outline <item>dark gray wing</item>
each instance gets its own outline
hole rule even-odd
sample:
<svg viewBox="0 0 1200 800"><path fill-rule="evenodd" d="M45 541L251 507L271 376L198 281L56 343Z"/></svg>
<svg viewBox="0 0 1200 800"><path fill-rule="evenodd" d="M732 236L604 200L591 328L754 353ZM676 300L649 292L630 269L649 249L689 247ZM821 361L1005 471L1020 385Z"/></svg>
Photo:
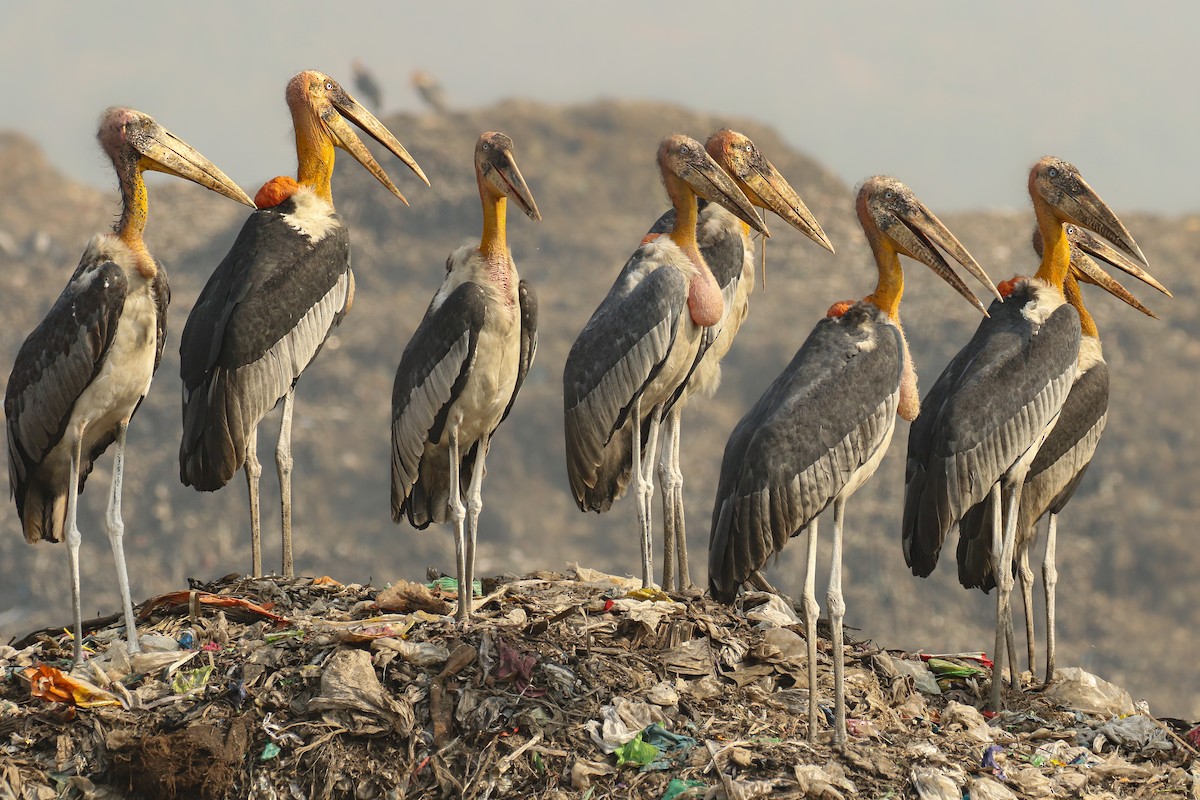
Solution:
<svg viewBox="0 0 1200 800"><path fill-rule="evenodd" d="M883 321L881 312L870 304L858 303L839 318L826 318L819 322L792 361L733 430L724 453L713 512L709 551L709 588L715 600L730 602L743 582L819 514L842 491L851 475L872 457L894 423L902 369L903 348L898 328Z"/></svg>
<svg viewBox="0 0 1200 800"><path fill-rule="evenodd" d="M167 316L171 295L167 272L161 262L157 262L158 269L151 287L156 308L156 348L154 366L155 373L160 365L166 341L167 329Z"/></svg>
<svg viewBox="0 0 1200 800"><path fill-rule="evenodd" d="M424 520L423 528L434 516L434 510L413 509L414 488L421 474L421 461L427 441L440 441L451 404L459 397L475 361L479 335L486 317L487 292L477 284L468 281L457 287L439 307L429 309L402 354L393 387L391 436L392 446L391 469L392 476L391 507L393 520L399 522L406 512L415 525ZM438 492L424 492L423 496L438 496Z"/></svg>
<svg viewBox="0 0 1200 800"><path fill-rule="evenodd" d="M1076 310L1064 302L1037 328L1020 311L1034 299L1030 285L1025 283L1004 302L994 301L973 337L945 369L924 400L909 433L902 543L906 561L915 575L926 576L935 568L944 539L969 508L984 499L997 481L1031 447L1059 411L1073 381L1080 340L1080 322Z"/></svg>
<svg viewBox="0 0 1200 800"><path fill-rule="evenodd" d="M4 400L8 441L10 489L25 527L25 537L31 541L41 538L58 539L60 532L42 518L41 508L26 508L27 499L67 492L65 487L37 487L36 468L62 438L77 400L100 370L115 335L126 296L127 282L121 267L106 259L87 260L87 255L44 319L22 343L9 379ZM80 489L94 462L112 439L85 454L80 473Z"/></svg>
<svg viewBox="0 0 1200 800"><path fill-rule="evenodd" d="M501 418L502 423L508 416L523 385L536 354L538 339L537 325L538 315L538 304L536 292L526 280L520 280L518 290L520 310L521 334L520 358L517 376L512 395Z"/></svg>
<svg viewBox="0 0 1200 800"><path fill-rule="evenodd" d="M624 426L635 401L661 369L673 345L680 315L686 313L687 283L683 275L676 269L655 269L633 286L619 279L575 341L567 357L564 372L565 439L568 475L574 496L582 510L592 510L596 505L588 498L597 483L597 469L603 458L603 450L615 433ZM639 248L621 274L633 273L642 253Z"/></svg>
<svg viewBox="0 0 1200 800"><path fill-rule="evenodd" d="M288 223L283 215L295 211L294 199L276 207L257 211L248 218L231 250L205 285L184 327L180 349L183 386L183 435L180 452L181 481L206 492L222 487L244 463L246 444L258 421L288 392L344 315L352 284L348 234L335 215L330 231L315 243Z"/></svg>
<svg viewBox="0 0 1200 800"><path fill-rule="evenodd" d="M1033 460L1023 488L1017 533L1017 551L1032 546L1036 540L1036 522L1047 513L1060 513L1075 492L1093 457L1105 424L1109 392L1109 372L1106 364L1102 360L1085 372L1072 386L1057 422ZM957 550L959 580L965 588L980 588L987 593L995 584L991 568L992 546L992 517L986 499L971 508L960 523L960 538Z"/></svg>

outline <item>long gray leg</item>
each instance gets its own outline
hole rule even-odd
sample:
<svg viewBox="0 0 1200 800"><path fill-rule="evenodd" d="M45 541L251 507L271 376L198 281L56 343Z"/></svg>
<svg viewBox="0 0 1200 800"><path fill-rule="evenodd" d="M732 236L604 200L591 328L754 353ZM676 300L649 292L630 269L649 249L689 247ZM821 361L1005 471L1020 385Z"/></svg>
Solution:
<svg viewBox="0 0 1200 800"><path fill-rule="evenodd" d="M678 540L682 523L682 505L676 502L677 494L681 494L682 484L682 475L674 472L673 463L677 457L679 438L681 408L677 405L666 417L662 435L662 449L659 462L659 478L663 509L664 545L664 553L662 589L669 592L683 587L676 585L678 548Z"/></svg>
<svg viewBox="0 0 1200 800"><path fill-rule="evenodd" d="M284 397L280 432L276 453L276 462L280 481L282 524L282 565L283 577L291 579L294 575L292 524L291 479L293 467L293 461L291 449L291 437L295 390L294 384Z"/></svg>
<svg viewBox="0 0 1200 800"><path fill-rule="evenodd" d="M456 560L458 587L458 604L456 612L456 618L460 623L468 621L471 605L471 588L463 586L466 570L466 556L464 526L466 511L461 495L459 470L460 466L458 432L455 430L450 433L448 458L449 466L449 487L448 508L449 516L454 526L455 534Z"/></svg>
<svg viewBox="0 0 1200 800"><path fill-rule="evenodd" d="M676 534L675 541L677 554L676 558L679 589L686 590L692 587L687 549L687 543L683 486L683 476L680 460L681 440L681 420L682 408L675 423L674 441L672 451L671 471L674 478L674 504L676 508Z"/></svg>
<svg viewBox="0 0 1200 800"><path fill-rule="evenodd" d="M805 576L802 601L805 620L805 633L807 649L809 687L809 723L808 738L809 742L815 742L818 725L817 678L817 623L819 608L815 598L815 576L818 530L818 519L813 519L806 530L808 538Z"/></svg>
<svg viewBox="0 0 1200 800"><path fill-rule="evenodd" d="M641 537L643 576L643 588L652 586L653 571L652 562L652 518L653 468L663 408L661 404L656 405L652 411L649 431L643 453L640 444L640 398L635 404L632 422L634 441L633 456L637 494L639 521Z"/></svg>
<svg viewBox="0 0 1200 800"><path fill-rule="evenodd" d="M847 740L844 676L843 623L846 608L842 590L842 548L845 499L840 496L834 499L834 531L830 578L827 599L832 635L832 650L834 673L835 711L835 744L842 744Z"/></svg>
<svg viewBox="0 0 1200 800"><path fill-rule="evenodd" d="M1022 551L1018 559L1018 573L1024 608L1024 612L1027 635L1027 646L1028 668L1035 682L1036 680L1036 655L1033 598L1033 590L1034 574L1029 564L1029 549L1027 545Z"/></svg>
<svg viewBox="0 0 1200 800"><path fill-rule="evenodd" d="M1000 621L1000 591L1004 542L1003 537L1003 510L1001 485L998 481L992 487L989 498L989 506L992 516L992 529L991 566L994 581L997 587L996 601L997 615L997 626L995 646L993 653L992 696L993 708L998 710L999 698L999 687L1002 679L1004 659L1002 655L1005 651L1002 647Z"/></svg>
<svg viewBox="0 0 1200 800"><path fill-rule="evenodd" d="M254 427L250 433L247 443L245 473L247 481L249 497L249 508L251 521L252 577L258 578L262 576L261 529L260 517L259 484L262 468L256 454L257 440L257 431Z"/></svg>
<svg viewBox="0 0 1200 800"><path fill-rule="evenodd" d="M1022 480L1016 480L1011 488L1006 513L999 572L996 576L997 594L997 610L996 653L1001 654L1004 643L1004 632L1011 624L1011 595L1014 584L1013 569L1016 521L1022 487ZM993 710L998 711L1002 710L1001 681L994 674L992 686L992 698ZM1018 678L1014 673L1009 679L1014 689L1019 689Z"/></svg>
<svg viewBox="0 0 1200 800"><path fill-rule="evenodd" d="M490 446L490 436L486 435L478 442L476 459L473 466L471 481L468 491L467 512L467 533L465 563L465 587L469 610L473 607L473 581L478 531L478 522L482 507L481 487L485 471L484 462ZM464 589L460 585L460 592Z"/></svg>
<svg viewBox="0 0 1200 800"><path fill-rule="evenodd" d="M71 470L68 489L66 513L66 531L65 535L70 570L74 621L73 666L80 666L83 662L82 639L83 641L80 588L79 555L81 535L77 525L78 482L81 460L83 431L79 430L72 445L71 458Z"/></svg>
<svg viewBox="0 0 1200 800"><path fill-rule="evenodd" d="M109 504L106 516L107 529L116 566L118 585L121 594L127 632L128 653L140 652L135 619L133 614L128 576L123 546L124 529L121 506L125 448L128 420L123 420L118 426L113 466L112 484Z"/></svg>
<svg viewBox="0 0 1200 800"><path fill-rule="evenodd" d="M1056 555L1057 514L1051 513L1049 519L1046 553L1043 565L1043 575L1046 600L1046 635L1047 657L1045 679L1047 685L1054 681L1055 661L1055 593L1058 577L1055 561Z"/></svg>

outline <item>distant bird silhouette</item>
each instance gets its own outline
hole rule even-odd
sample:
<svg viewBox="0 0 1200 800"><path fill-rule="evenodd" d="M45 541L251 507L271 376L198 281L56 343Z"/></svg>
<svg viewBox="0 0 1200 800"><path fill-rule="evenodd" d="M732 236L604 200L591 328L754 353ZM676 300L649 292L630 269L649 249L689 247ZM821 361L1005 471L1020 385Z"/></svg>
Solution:
<svg viewBox="0 0 1200 800"><path fill-rule="evenodd" d="M447 109L444 88L439 81L430 74L419 69L413 72L411 79L412 84L420 96L430 107L435 113L445 113Z"/></svg>
<svg viewBox="0 0 1200 800"><path fill-rule="evenodd" d="M251 199L207 159L140 111L112 107L104 115L97 135L117 174L123 205L113 232L93 237L72 277L44 319L22 344L9 379L4 402L9 450L9 482L27 542L67 540L74 618L74 663L83 662L79 564L80 533L77 524L77 498L96 460L115 442L112 487L106 521L122 597L129 652L139 651L123 549L122 482L127 426L148 391L164 350L169 289L164 269L150 254L143 238L148 210L143 171L153 170L183 178L250 206Z"/></svg>
<svg viewBox="0 0 1200 800"><path fill-rule="evenodd" d="M375 112L380 112L383 103L381 86L373 74L363 63L360 59L355 59L352 65L354 84L357 92Z"/></svg>

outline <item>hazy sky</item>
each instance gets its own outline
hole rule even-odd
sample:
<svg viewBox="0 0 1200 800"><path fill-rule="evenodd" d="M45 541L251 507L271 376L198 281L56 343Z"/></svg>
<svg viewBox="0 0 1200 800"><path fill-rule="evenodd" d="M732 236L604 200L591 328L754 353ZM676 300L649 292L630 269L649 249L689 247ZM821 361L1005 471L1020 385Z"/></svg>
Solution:
<svg viewBox="0 0 1200 800"><path fill-rule="evenodd" d="M417 66L438 76L455 106L477 106L514 96L555 103L586 102L600 97L662 99L695 109L757 117L851 183L875 173L890 173L909 183L933 208L1026 207L1026 167L1049 152L1072 161L1115 209L1180 213L1200 210L1197 187L1200 115L1195 36L1200 29L1200 2L1052 2L788 2L545 2L254 2L63 2L4 0L0 5L0 65L7 76L0 130L18 130L38 140L53 163L75 179L108 186L112 178L93 136L102 109L119 103L139 108L188 141L250 190L267 177L294 172L295 159L283 89L289 77L300 69L317 68L352 86L350 63L360 57L384 84L385 112L420 107L408 79Z"/></svg>

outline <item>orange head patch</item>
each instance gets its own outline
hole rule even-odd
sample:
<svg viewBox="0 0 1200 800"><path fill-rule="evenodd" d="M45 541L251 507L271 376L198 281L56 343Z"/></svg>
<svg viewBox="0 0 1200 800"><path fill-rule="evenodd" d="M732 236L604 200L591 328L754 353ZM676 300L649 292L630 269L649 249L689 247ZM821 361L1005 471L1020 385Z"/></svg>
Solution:
<svg viewBox="0 0 1200 800"><path fill-rule="evenodd" d="M260 209L270 208L280 205L297 192L299 185L296 180L288 176L278 176L265 183L256 194L254 200L256 207Z"/></svg>
<svg viewBox="0 0 1200 800"><path fill-rule="evenodd" d="M1008 280L1003 281L997 285L997 289L1003 298L1008 298L1015 290L1020 283L1026 280L1026 276L1016 276Z"/></svg>
<svg viewBox="0 0 1200 800"><path fill-rule="evenodd" d="M855 303L855 301L845 300L833 304L827 312L826 316L833 318L841 318Z"/></svg>

